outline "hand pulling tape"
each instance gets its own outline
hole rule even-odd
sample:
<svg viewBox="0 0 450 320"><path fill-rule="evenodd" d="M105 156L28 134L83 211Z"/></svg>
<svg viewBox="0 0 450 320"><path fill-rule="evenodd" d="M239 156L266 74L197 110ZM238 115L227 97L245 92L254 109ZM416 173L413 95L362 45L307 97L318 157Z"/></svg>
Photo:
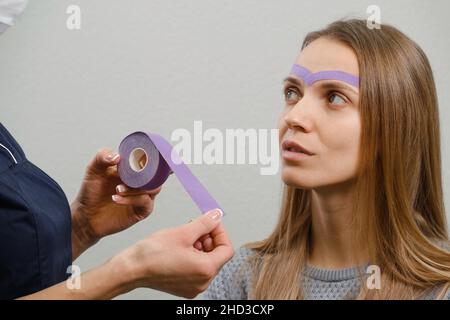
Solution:
<svg viewBox="0 0 450 320"><path fill-rule="evenodd" d="M172 172L174 173L199 209L204 213L217 208L221 209L217 202L183 162L179 155L163 137L157 134L138 131L131 134L124 138L120 144L119 148L119 152L121 159L118 165L118 169L119 175L123 183L132 188L137 188L149 190L154 189L162 185L167 179Z"/></svg>

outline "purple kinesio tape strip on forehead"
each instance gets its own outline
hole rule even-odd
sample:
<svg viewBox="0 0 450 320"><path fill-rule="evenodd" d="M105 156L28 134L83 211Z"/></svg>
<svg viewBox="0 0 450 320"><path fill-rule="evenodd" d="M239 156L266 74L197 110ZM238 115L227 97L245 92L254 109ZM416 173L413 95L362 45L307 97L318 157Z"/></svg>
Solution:
<svg viewBox="0 0 450 320"><path fill-rule="evenodd" d="M335 80L342 81L351 85L355 87L359 87L359 77L353 75L342 71L322 71L313 73L306 68L297 64L294 64L291 70L290 74L295 75L304 81L308 85L310 85L317 81L324 80Z"/></svg>

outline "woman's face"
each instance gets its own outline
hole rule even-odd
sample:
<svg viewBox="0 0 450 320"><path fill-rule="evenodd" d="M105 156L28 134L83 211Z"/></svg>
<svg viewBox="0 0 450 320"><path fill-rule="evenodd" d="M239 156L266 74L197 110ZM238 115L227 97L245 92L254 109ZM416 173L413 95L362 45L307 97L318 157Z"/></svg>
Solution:
<svg viewBox="0 0 450 320"><path fill-rule="evenodd" d="M291 74L285 81L284 88L285 106L279 120L280 137L280 146L282 161L282 179L286 184L304 189L319 188L339 184L352 179L356 175L360 137L360 120L358 107L359 97L358 89L344 82L336 80L323 80L307 85L299 78ZM302 50L295 63L308 69L312 72L336 70L359 76L358 62L355 54L352 49L337 41L322 37L312 42ZM313 155L298 153L298 144Z"/></svg>

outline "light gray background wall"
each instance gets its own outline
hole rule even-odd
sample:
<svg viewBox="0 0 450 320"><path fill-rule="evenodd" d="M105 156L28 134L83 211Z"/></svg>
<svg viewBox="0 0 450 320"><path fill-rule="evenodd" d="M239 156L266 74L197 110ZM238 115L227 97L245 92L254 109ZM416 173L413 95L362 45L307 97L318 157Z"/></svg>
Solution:
<svg viewBox="0 0 450 320"><path fill-rule="evenodd" d="M175 128L186 128L193 131L193 120L202 120L205 128L274 128L282 103L281 82L295 58L305 34L341 17L366 17L366 7L372 3L381 6L382 21L394 24L419 43L427 53L435 73L440 103L442 131L443 175L447 208L450 200L449 179L450 150L447 143L450 137L449 84L450 78L449 1L437 1L279 1L257 0L223 1L73 0L31 0L19 24L0 37L0 119L24 147L29 157L58 181L70 200L75 196L87 162L99 148L105 146L116 148L125 135L138 129L148 129L168 137ZM266 236L273 227L278 213L281 184L279 176L261 176L256 165L192 165L192 169L228 212L225 223L235 246ZM182 224L199 213L176 179L170 178L158 199L154 213L149 219L120 234L104 239L76 262L85 270L101 263L122 249L158 229ZM66 27L66 7L71 4L80 5L82 12L82 30L69 32ZM121 297L143 299L174 298L167 294L141 289Z"/></svg>

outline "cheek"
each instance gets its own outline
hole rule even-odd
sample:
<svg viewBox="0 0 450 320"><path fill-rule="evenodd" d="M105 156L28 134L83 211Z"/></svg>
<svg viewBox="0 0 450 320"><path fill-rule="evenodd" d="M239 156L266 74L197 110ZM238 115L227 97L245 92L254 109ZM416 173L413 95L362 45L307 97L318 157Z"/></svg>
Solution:
<svg viewBox="0 0 450 320"><path fill-rule="evenodd" d="M320 155L321 160L320 162L324 172L332 178L342 180L350 179L355 176L358 163L358 157L360 141L360 122L359 117L355 117L352 121L347 121L341 124L337 123L324 132L322 139L324 150L323 154Z"/></svg>

